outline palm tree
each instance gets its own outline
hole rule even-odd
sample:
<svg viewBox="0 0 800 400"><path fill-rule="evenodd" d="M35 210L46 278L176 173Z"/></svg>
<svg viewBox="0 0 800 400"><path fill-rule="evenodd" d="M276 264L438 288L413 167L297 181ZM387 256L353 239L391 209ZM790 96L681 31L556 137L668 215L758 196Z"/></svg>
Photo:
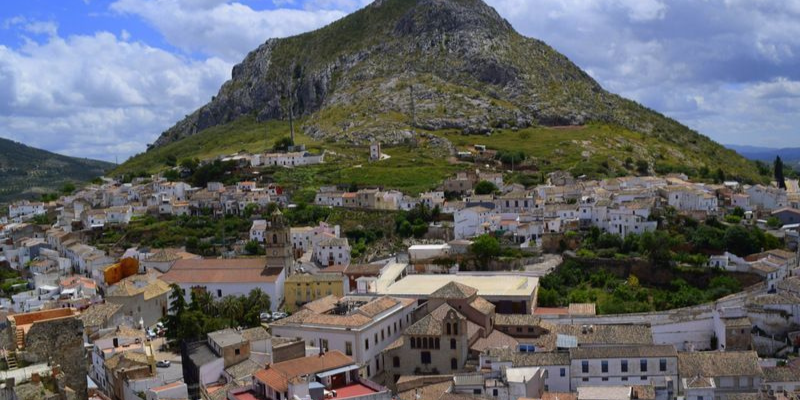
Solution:
<svg viewBox="0 0 800 400"><path fill-rule="evenodd" d="M241 318L244 308L241 299L231 295L227 295L220 300L217 306L220 312L223 316L227 316L230 320L230 326L234 327Z"/></svg>
<svg viewBox="0 0 800 400"><path fill-rule="evenodd" d="M249 293L247 297L247 305L248 311L253 311L262 312L270 309L271 305L271 301L269 296L259 288L253 288Z"/></svg>

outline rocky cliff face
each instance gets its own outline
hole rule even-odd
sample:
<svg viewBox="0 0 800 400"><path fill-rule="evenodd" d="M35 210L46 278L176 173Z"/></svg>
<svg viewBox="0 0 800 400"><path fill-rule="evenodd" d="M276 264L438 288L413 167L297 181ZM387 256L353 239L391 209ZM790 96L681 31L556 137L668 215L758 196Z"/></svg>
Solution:
<svg viewBox="0 0 800 400"><path fill-rule="evenodd" d="M700 151L700 143L708 140L674 121L606 91L576 65L541 41L521 36L493 9L480 0L378 0L361 10L316 31L284 39L271 39L252 52L233 69L231 80L225 83L213 100L162 134L153 146L161 146L181 139L213 126L227 123L245 114L255 115L259 120L288 118L290 112L304 121L303 130L312 137L359 143L375 139L393 143L413 139L425 131L456 129L466 133L486 133L496 128L510 128L534 125L577 125L592 121L612 123L686 147L691 151Z"/></svg>

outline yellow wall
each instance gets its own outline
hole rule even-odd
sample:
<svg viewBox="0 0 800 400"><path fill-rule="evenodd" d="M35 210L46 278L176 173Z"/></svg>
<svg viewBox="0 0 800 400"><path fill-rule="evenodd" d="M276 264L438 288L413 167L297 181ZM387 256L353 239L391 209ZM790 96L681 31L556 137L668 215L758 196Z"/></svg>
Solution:
<svg viewBox="0 0 800 400"><path fill-rule="evenodd" d="M118 282L127 277L132 276L137 274L139 270L139 264L138 260L131 258L124 258L118 263L111 266L104 271L104 277L106 285L110 286Z"/></svg>
<svg viewBox="0 0 800 400"><path fill-rule="evenodd" d="M284 284L285 307L288 311L293 312L300 308L304 304L329 295L340 297L344 296L343 280L331 281L292 281L291 276Z"/></svg>

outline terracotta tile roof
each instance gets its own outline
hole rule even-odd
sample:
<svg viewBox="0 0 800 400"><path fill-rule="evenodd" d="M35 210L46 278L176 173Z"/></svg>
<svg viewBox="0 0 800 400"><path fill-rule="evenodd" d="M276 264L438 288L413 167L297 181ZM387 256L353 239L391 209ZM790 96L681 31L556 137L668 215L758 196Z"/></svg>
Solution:
<svg viewBox="0 0 800 400"><path fill-rule="evenodd" d="M452 381L446 380L448 381L439 382L421 386L408 390L397 393L397 397L401 400L438 400L447 392L452 388Z"/></svg>
<svg viewBox="0 0 800 400"><path fill-rule="evenodd" d="M176 261L172 268L160 278L171 283L275 283L283 270L279 268L270 268L265 270L266 262L264 258L239 258L235 259L183 259Z"/></svg>
<svg viewBox="0 0 800 400"><path fill-rule="evenodd" d="M145 335L144 331L137 329L124 325L119 325L112 331L106 333L99 336L96 340L111 338L140 338L144 339Z"/></svg>
<svg viewBox="0 0 800 400"><path fill-rule="evenodd" d="M471 307L485 315L491 314L495 309L495 305L481 297L476 297L470 304Z"/></svg>
<svg viewBox="0 0 800 400"><path fill-rule="evenodd" d="M682 376L703 376L715 378L726 376L761 376L763 373L758 361L758 357L756 353L751 351L731 351L727 352L703 352L681 353L678 355L679 367L679 374Z"/></svg>
<svg viewBox="0 0 800 400"><path fill-rule="evenodd" d="M347 266L345 265L340 264L336 264L320 270L321 273L330 274L343 274Z"/></svg>
<svg viewBox="0 0 800 400"><path fill-rule="evenodd" d="M617 358L655 357L677 357L677 351L673 345L651 345L621 346L593 347L583 347L571 348L569 352L571 359Z"/></svg>
<svg viewBox="0 0 800 400"><path fill-rule="evenodd" d="M246 340L250 342L262 340L266 340L271 338L271 336L267 330L264 327L258 326L251 328L247 329L243 329L240 333L242 337Z"/></svg>
<svg viewBox="0 0 800 400"><path fill-rule="evenodd" d="M95 304L86 309L77 317L83 321L85 327L90 327L103 326L122 308L122 304L110 303L104 303L102 304Z"/></svg>
<svg viewBox="0 0 800 400"><path fill-rule="evenodd" d="M789 382L800 382L800 369L795 368L786 366L788 367L782 367L762 368L764 375L764 382L768 383Z"/></svg>
<svg viewBox="0 0 800 400"><path fill-rule="evenodd" d="M467 299L477 294L478 290L469 286L457 282L451 281L435 291L429 296L430 298L443 299Z"/></svg>
<svg viewBox="0 0 800 400"><path fill-rule="evenodd" d="M652 333L650 327L646 325L592 325L584 334L583 325L557 325L555 328L555 333L572 336L576 337L579 345L584 344L615 344L620 345L649 344L653 344Z"/></svg>
<svg viewBox="0 0 800 400"><path fill-rule="evenodd" d="M358 312L368 317L373 318L390 309L396 306L401 303L401 300L386 296L384 296L373 300L359 308Z"/></svg>
<svg viewBox="0 0 800 400"><path fill-rule="evenodd" d="M299 274L293 275L289 277L285 280L286 284L306 283L319 282L342 282L343 278L340 274L321 273L312 275L310 274Z"/></svg>
<svg viewBox="0 0 800 400"><path fill-rule="evenodd" d="M495 326L537 326L541 321L541 317L533 315L527 314L495 314Z"/></svg>
<svg viewBox="0 0 800 400"><path fill-rule="evenodd" d="M262 369L255 372L254 378L281 392L286 392L288 389L289 380L296 378L303 375L310 375L354 364L351 358L338 351L334 350L323 355L316 355L294 359L270 365L267 369Z"/></svg>
<svg viewBox="0 0 800 400"><path fill-rule="evenodd" d="M498 330L493 330L491 334L484 338L482 337L477 340L469 349L473 351L481 352L489 348L501 348L506 347L516 349L518 341Z"/></svg>
<svg viewBox="0 0 800 400"><path fill-rule="evenodd" d="M314 302L306 304L300 311L288 317L275 322L273 326L306 325L304 324L314 325L339 326L355 328L370 324L374 317L398 305L402 305L406 307L414 303L414 299L401 299L384 296L370 301L356 310L346 315L328 314L323 313L330 311L335 305L335 301L339 301L333 296L328 296Z"/></svg>
<svg viewBox="0 0 800 400"><path fill-rule="evenodd" d="M316 314L323 314L333 310L340 299L334 295L329 295L324 297L305 304L301 307Z"/></svg>
<svg viewBox="0 0 800 400"><path fill-rule="evenodd" d="M442 321L450 310L454 311L459 319L465 319L465 317L460 313L446 303L444 303L438 307L432 312L421 319L406 329L405 334L413 335L436 336L440 336L442 333Z"/></svg>
<svg viewBox="0 0 800 400"><path fill-rule="evenodd" d="M383 266L382 265L368 264L350 264L345 268L344 273L346 275L363 275L378 276Z"/></svg>

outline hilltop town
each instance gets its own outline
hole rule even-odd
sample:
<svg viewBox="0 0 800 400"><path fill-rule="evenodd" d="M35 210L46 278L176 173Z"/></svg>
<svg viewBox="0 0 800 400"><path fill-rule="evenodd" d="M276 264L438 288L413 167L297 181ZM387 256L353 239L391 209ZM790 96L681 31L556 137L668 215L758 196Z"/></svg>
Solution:
<svg viewBox="0 0 800 400"><path fill-rule="evenodd" d="M686 175L633 176L594 180L554 171L532 186L506 182L504 173L493 168L456 172L435 190L412 195L378 187L354 187L348 184L321 187L305 202L287 188L258 178L229 183L208 180L202 187L181 179L191 169L224 164L227 182L241 170L269 165L289 169L326 162L300 148L277 153L237 154L124 182L108 177L48 202L19 201L9 205L0 230L2 362L3 393L21 398L146 400L167 399L469 399L719 399L794 398L800 388L800 366L795 361L800 330L800 264L797 253L800 224L800 195L796 181L786 181L787 189L728 181L692 183ZM366 164L386 161L379 143L372 144Z"/></svg>

